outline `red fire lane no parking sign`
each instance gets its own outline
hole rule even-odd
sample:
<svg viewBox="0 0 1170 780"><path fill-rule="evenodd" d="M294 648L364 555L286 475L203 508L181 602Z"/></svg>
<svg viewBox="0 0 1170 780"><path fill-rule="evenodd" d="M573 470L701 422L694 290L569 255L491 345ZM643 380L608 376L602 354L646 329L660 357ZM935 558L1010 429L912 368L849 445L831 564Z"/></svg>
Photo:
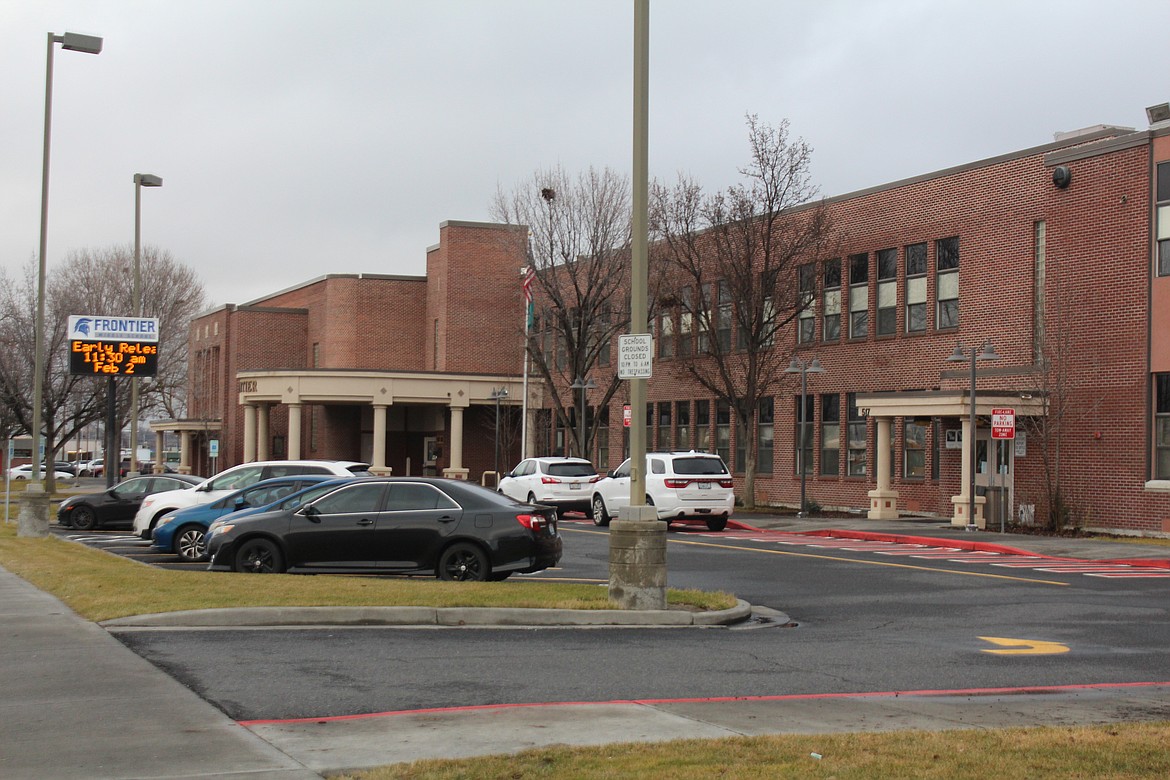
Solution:
<svg viewBox="0 0 1170 780"><path fill-rule="evenodd" d="M993 408L991 419L992 439L1015 439L1015 412L1013 408Z"/></svg>

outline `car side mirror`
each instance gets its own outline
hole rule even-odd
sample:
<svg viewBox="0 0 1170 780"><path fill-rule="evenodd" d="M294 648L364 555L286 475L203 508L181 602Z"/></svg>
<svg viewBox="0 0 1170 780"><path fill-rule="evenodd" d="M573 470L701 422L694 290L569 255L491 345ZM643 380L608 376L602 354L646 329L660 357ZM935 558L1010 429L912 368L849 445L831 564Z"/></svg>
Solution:
<svg viewBox="0 0 1170 780"><path fill-rule="evenodd" d="M317 523L321 523L319 516L320 512L315 506L310 504L304 508L303 512L304 516L312 522Z"/></svg>

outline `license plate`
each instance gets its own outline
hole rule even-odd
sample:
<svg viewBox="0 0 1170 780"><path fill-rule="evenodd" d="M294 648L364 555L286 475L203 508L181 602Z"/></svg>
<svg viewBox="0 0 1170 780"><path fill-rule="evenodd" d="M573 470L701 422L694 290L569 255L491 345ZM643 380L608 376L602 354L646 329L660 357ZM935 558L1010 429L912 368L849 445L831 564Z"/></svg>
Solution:
<svg viewBox="0 0 1170 780"><path fill-rule="evenodd" d="M580 490L581 488L581 484L579 483L570 483L569 486L570 490Z"/></svg>
<svg viewBox="0 0 1170 780"><path fill-rule="evenodd" d="M711 482L698 482L698 489L708 490L712 489L711 488Z"/></svg>

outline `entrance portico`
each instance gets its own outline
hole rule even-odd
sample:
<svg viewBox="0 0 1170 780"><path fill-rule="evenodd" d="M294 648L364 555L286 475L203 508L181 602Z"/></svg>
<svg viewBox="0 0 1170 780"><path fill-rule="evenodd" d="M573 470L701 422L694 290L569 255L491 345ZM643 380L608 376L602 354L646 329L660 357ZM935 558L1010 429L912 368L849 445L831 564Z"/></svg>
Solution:
<svg viewBox="0 0 1170 780"><path fill-rule="evenodd" d="M465 440L465 414L472 406L495 407L498 402L491 391L507 387L506 406L520 406L522 398L521 380L513 376L414 372L392 372L317 370L286 370L278 371L246 371L237 373L239 403L244 409L243 451L245 461L266 459L271 416L280 405L287 408L287 459L307 457L302 410L312 406L355 407L360 410L355 418L364 432L368 410L370 438L361 435L362 459L368 459L373 473L388 474L394 470L387 461L388 433L397 427L404 430L406 409L414 410L413 417L424 420L422 430L447 433L448 451L442 476L467 479L470 473L464 462ZM409 467L437 463L437 449L432 440L417 453L417 460L408 458Z"/></svg>
<svg viewBox="0 0 1170 780"><path fill-rule="evenodd" d="M971 460L974 450L969 444L978 434L970 429L970 393L966 390L871 393L857 395L857 404L868 417L874 418L877 431L875 458L876 487L868 493L870 500L869 519L879 520L896 519L899 515L898 503L899 493L892 488L893 465L891 460L894 418L929 419L951 418L961 420L962 432L960 493L952 497L952 525L965 526L969 524L967 516L971 493L976 489L971 484ZM1045 404L1040 394L1033 391L1014 392L981 390L977 393L975 413L981 417L990 417L993 409L1006 407L1015 409L1017 418L1045 416ZM985 527L984 511L985 496L975 495L975 526Z"/></svg>

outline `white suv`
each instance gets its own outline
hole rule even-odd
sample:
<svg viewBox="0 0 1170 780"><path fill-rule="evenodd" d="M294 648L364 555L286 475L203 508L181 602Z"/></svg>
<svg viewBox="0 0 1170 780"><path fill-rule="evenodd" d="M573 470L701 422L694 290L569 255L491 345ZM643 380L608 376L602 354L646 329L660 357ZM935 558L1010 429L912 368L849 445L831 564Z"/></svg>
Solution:
<svg viewBox="0 0 1170 780"><path fill-rule="evenodd" d="M735 501L732 477L722 459L716 454L691 452L648 453L646 457L646 504L654 506L659 519L669 523L674 519L696 518L705 520L709 531L721 531L725 529ZM592 496L592 519L596 525L603 526L624 507L630 505L630 458L595 485Z"/></svg>
<svg viewBox="0 0 1170 780"><path fill-rule="evenodd" d="M501 479L498 488L500 492L517 501L548 505L556 508L559 516L566 511L583 511L588 517L591 510L591 496L593 484L602 478L591 462L585 459L565 457L539 457L524 460L510 473Z"/></svg>
<svg viewBox="0 0 1170 780"><path fill-rule="evenodd" d="M133 528L135 533L145 539L150 539L152 531L162 516L179 509L206 504L265 479L277 477L311 474L333 475L341 477L350 476L362 476L368 474L369 464L349 461L315 460L247 462L227 469L197 486L187 489L167 491L149 496L143 501L135 516Z"/></svg>

